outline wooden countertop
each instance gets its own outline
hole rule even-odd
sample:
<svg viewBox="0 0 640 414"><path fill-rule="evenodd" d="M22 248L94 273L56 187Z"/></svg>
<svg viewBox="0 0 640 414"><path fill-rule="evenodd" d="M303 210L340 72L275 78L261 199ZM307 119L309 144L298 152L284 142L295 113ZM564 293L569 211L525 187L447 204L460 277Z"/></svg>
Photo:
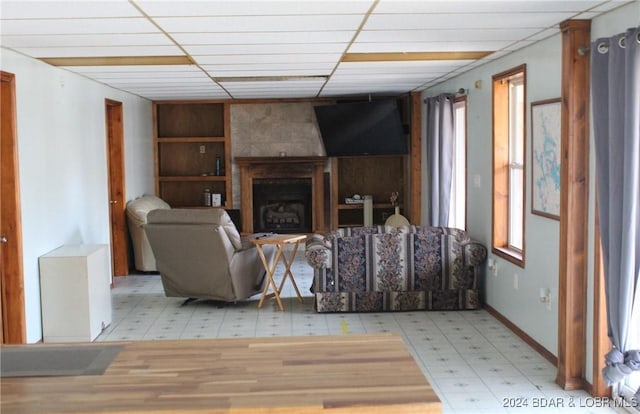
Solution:
<svg viewBox="0 0 640 414"><path fill-rule="evenodd" d="M1 382L1 412L5 414L16 413L241 413L289 413L304 414L325 412L374 414L383 413L441 413L441 403L399 336L391 334L356 335L152 341L126 342L121 351L103 375L81 376L3 378Z"/></svg>

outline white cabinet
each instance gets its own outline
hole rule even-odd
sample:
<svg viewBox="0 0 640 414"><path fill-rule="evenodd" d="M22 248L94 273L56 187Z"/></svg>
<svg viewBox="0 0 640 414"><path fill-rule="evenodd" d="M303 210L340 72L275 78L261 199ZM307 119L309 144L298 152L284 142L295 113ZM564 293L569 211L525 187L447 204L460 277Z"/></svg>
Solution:
<svg viewBox="0 0 640 414"><path fill-rule="evenodd" d="M92 341L111 323L110 270L107 245L70 245L63 246L44 255L39 258L43 328L43 342L85 342Z"/></svg>

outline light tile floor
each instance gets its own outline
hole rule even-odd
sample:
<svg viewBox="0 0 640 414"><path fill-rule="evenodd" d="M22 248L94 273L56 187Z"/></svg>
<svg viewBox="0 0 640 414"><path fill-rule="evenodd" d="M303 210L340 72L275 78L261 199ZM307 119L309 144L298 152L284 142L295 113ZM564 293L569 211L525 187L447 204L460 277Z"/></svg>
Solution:
<svg viewBox="0 0 640 414"><path fill-rule="evenodd" d="M298 302L291 284L287 281L283 293L285 312L280 312L274 300L267 301L261 310L257 308L259 295L238 303L222 306L210 301L197 301L181 307L183 299L164 297L159 275L134 275L116 278L112 292L113 322L99 337L97 341L146 340L211 338L341 334L381 332L392 332L400 334L430 383L443 402L443 413L613 413L617 411L591 398L583 391L564 391L554 383L556 368L497 320L484 310L473 311L319 314L314 311L309 291L312 279L312 270L304 260L303 252L299 251L291 268L304 299L302 305ZM281 276L284 269L280 264L277 274Z"/></svg>

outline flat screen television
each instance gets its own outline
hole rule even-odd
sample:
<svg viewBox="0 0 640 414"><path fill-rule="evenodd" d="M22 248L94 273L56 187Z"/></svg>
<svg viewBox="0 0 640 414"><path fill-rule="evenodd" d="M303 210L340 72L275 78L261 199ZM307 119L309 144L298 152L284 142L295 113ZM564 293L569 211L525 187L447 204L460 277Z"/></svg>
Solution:
<svg viewBox="0 0 640 414"><path fill-rule="evenodd" d="M394 99L357 102L341 103L326 105L319 105L314 107L316 117L327 156L382 155L407 154L409 149L398 106Z"/></svg>

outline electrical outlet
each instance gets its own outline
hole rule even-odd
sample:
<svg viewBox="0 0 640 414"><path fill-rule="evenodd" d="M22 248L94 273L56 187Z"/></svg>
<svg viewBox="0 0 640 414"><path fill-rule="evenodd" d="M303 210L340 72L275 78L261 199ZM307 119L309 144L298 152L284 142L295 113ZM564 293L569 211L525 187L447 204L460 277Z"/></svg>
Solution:
<svg viewBox="0 0 640 414"><path fill-rule="evenodd" d="M514 273L514 290L518 290L519 288L519 275L518 273Z"/></svg>
<svg viewBox="0 0 640 414"><path fill-rule="evenodd" d="M206 150L205 145L200 145L199 150L200 154L205 154L206 152Z"/></svg>
<svg viewBox="0 0 640 414"><path fill-rule="evenodd" d="M498 273L498 268L496 260L493 258L489 258L487 264L488 269L493 275L497 277Z"/></svg>
<svg viewBox="0 0 640 414"><path fill-rule="evenodd" d="M478 188L477 189L481 188L481 176L477 174L476 173L473 177L473 184L474 188Z"/></svg>

